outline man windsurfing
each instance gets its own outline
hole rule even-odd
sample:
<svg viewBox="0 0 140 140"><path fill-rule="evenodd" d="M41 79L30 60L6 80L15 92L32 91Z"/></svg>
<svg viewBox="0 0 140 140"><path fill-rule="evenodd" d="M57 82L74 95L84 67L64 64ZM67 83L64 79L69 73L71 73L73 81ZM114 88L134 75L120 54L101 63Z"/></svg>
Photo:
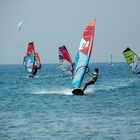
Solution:
<svg viewBox="0 0 140 140"><path fill-rule="evenodd" d="M97 69L99 68L95 68L94 73L91 73L90 69L88 67L88 72L86 73L90 76L92 76L92 79L88 82L86 83L83 89L83 92L87 87L88 85L92 85L93 84L97 81L98 77L99 70Z"/></svg>
<svg viewBox="0 0 140 140"><path fill-rule="evenodd" d="M37 72L37 68L38 69L36 65L34 65L32 71L32 75L35 76Z"/></svg>

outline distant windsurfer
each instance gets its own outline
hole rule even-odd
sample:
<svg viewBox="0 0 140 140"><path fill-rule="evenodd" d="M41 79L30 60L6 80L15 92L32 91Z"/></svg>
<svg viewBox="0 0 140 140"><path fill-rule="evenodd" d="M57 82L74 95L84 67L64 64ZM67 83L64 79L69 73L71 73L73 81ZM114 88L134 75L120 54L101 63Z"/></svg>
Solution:
<svg viewBox="0 0 140 140"><path fill-rule="evenodd" d="M89 82L86 83L83 89L83 92L87 87L87 86L95 83L98 78L98 72L99 72L98 68L95 68L94 73L91 73L90 69L88 67L88 71L87 74L93 77L92 78Z"/></svg>
<svg viewBox="0 0 140 140"><path fill-rule="evenodd" d="M32 75L35 76L37 72L37 68L38 69L36 65L34 65L32 71Z"/></svg>

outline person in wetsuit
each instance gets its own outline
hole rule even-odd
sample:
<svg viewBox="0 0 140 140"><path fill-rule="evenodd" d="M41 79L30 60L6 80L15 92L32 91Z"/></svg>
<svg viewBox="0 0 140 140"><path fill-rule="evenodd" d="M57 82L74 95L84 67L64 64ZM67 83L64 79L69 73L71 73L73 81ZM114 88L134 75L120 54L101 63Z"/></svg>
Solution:
<svg viewBox="0 0 140 140"><path fill-rule="evenodd" d="M37 68L38 69L36 65L33 66L32 75L35 76L37 72Z"/></svg>
<svg viewBox="0 0 140 140"><path fill-rule="evenodd" d="M83 92L87 87L87 86L95 83L98 78L98 72L99 72L98 68L95 68L94 73L91 73L89 69L88 67L88 73L87 71L88 75L92 76L92 79L88 82L86 83L83 89Z"/></svg>

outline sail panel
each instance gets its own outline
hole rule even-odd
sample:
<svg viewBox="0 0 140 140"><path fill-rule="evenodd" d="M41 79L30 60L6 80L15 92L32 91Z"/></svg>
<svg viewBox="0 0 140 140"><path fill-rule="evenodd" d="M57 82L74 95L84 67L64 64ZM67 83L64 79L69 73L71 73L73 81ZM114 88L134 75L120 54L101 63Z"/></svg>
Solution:
<svg viewBox="0 0 140 140"><path fill-rule="evenodd" d="M33 68L35 59L34 58L34 51L32 51L31 55L26 57L26 66L27 72L31 73Z"/></svg>
<svg viewBox="0 0 140 140"><path fill-rule="evenodd" d="M32 53L34 51L35 53L34 44L35 43L31 42L29 44L28 42L27 54L25 54L29 57Z"/></svg>
<svg viewBox="0 0 140 140"><path fill-rule="evenodd" d="M39 55L36 51L34 55L35 57L35 64L39 70L41 67L41 63Z"/></svg>
<svg viewBox="0 0 140 140"><path fill-rule="evenodd" d="M27 72L32 73L32 71L34 64L35 60L34 55L35 53L34 46L33 42L30 42L28 45L27 52L26 56L25 65Z"/></svg>

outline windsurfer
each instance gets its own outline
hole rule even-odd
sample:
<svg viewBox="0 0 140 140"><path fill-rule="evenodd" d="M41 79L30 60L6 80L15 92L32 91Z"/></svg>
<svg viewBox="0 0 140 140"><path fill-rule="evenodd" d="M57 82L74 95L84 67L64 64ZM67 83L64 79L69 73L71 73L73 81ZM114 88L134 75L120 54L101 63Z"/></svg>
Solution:
<svg viewBox="0 0 140 140"><path fill-rule="evenodd" d="M37 68L38 69L36 65L34 65L32 71L32 75L34 75L35 76L37 72Z"/></svg>
<svg viewBox="0 0 140 140"><path fill-rule="evenodd" d="M91 73L90 69L88 67L88 71L87 74L93 77L92 78L89 82L86 83L83 89L83 92L87 87L87 86L95 83L98 78L98 72L99 72L98 68L95 68L94 73Z"/></svg>

